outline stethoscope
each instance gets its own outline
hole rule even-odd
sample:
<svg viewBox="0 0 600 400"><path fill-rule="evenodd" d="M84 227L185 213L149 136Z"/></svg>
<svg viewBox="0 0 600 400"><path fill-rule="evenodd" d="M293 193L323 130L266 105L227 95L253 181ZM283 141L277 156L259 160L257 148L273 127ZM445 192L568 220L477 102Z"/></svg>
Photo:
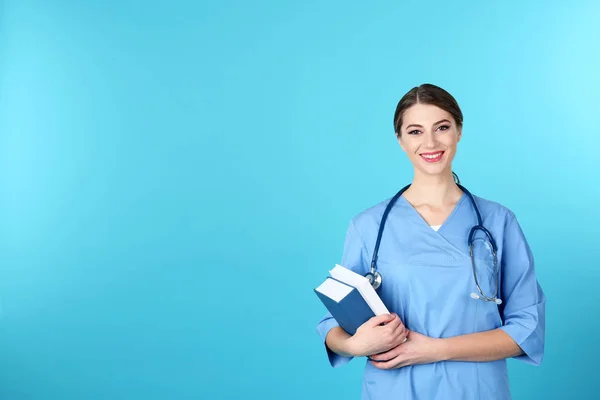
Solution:
<svg viewBox="0 0 600 400"><path fill-rule="evenodd" d="M471 228L468 238L468 243L474 278L479 294L473 292L469 295L474 299L480 299L484 301L493 302L499 305L503 302L497 297L499 290L498 265L497 254L497 246L491 234L483 225L480 213L476 203L472 195L466 188L461 185L457 175L453 172L456 183L461 190L466 193L475 211L477 218L477 224ZM496 281L496 287L494 295L491 297L485 295L480 286L477 277L473 249L473 239L475 234L478 230L483 232L487 237L492 247L492 251L494 260L494 274ZM379 248L384 227L388 214L398 199L410 186L409 184L396 193L387 206L382 216L369 272L365 276L374 289L378 289L382 283L382 277L376 266Z"/></svg>

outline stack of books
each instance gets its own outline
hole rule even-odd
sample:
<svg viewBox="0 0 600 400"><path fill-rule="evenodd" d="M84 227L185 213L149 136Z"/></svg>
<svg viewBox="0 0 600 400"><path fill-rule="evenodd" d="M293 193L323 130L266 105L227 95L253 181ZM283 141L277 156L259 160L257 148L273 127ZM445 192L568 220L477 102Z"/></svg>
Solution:
<svg viewBox="0 0 600 400"><path fill-rule="evenodd" d="M328 272L332 275L324 280L325 281L314 290L317 295L324 305L329 311L341 328L351 335L354 335L356 331L360 326L371 318L378 315L389 314L388 310L373 287L365 277L352 271L336 263L334 268Z"/></svg>

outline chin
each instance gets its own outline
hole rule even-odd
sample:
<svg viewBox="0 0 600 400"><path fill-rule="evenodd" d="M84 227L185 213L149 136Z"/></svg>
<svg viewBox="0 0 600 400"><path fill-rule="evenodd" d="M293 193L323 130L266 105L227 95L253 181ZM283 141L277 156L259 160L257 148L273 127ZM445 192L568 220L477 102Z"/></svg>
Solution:
<svg viewBox="0 0 600 400"><path fill-rule="evenodd" d="M431 176L442 175L448 170L447 165L443 164L435 165L420 165L418 169L424 174L427 175Z"/></svg>

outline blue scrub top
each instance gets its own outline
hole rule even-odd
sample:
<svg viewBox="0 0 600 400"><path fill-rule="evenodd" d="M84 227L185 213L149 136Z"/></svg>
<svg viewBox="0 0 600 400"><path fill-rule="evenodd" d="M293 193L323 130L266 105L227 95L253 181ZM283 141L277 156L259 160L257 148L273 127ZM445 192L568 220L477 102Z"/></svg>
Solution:
<svg viewBox="0 0 600 400"><path fill-rule="evenodd" d="M404 196L400 197L389 213L379 250L377 267L383 277L383 283L378 292L389 311L397 313L408 329L434 338L443 338L500 328L510 335L526 354L515 358L537 366L543 359L545 336L545 296L536 278L532 253L514 214L507 208L497 203L474 196L481 213L483 224L493 236L498 247L498 260L500 271L500 305L471 298L471 292L479 293L475 284L467 240L471 228L477 224L476 214L466 194L464 193L449 217L437 231L431 228ZM407 366L391 370L380 370L366 361L362 389L362 399L423 399L427 400L510 399L507 364L505 359L491 362L446 361L428 364ZM390 198L353 217L347 232L341 265L363 275L368 272L382 214ZM495 284L492 273L492 265L483 249L478 249L476 262L479 282L486 295L493 295ZM317 330L323 342L330 329L338 325L328 312L318 323ZM331 367L340 367L352 359L337 355L324 346ZM484 234L477 234L476 238L483 238Z"/></svg>

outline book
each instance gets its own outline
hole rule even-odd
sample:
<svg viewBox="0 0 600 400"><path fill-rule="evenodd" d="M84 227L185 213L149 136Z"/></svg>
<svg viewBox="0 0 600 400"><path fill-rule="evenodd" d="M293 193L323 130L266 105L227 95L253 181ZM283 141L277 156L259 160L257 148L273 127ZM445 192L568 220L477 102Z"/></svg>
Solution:
<svg viewBox="0 0 600 400"><path fill-rule="evenodd" d="M334 268L328 272L333 278L345 283L356 288L361 294L364 299L376 315L389 314L389 311L367 278L357 273L338 264L336 264Z"/></svg>
<svg viewBox="0 0 600 400"><path fill-rule="evenodd" d="M329 271L331 276L325 279L325 281L314 290L318 297L334 318L341 328L351 335L354 335L359 327L371 318L377 315L389 314L389 312L375 290L366 278L336 263L334 268Z"/></svg>

